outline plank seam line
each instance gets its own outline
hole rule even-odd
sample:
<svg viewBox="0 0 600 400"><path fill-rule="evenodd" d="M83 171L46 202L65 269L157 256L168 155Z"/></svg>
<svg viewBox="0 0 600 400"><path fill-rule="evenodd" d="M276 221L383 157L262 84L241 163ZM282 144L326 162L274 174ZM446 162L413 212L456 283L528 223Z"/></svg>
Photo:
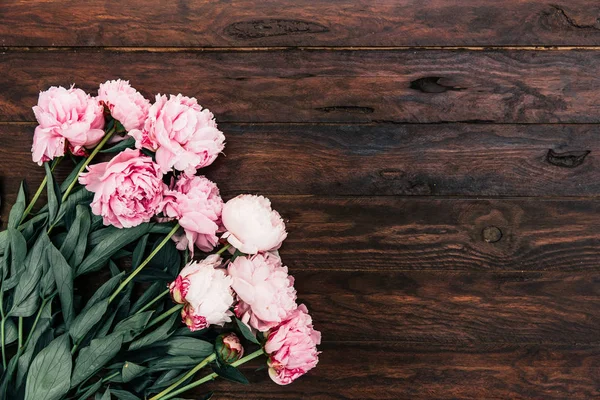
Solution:
<svg viewBox="0 0 600 400"><path fill-rule="evenodd" d="M69 51L76 52L149 52L166 53L189 52L263 52L296 50L301 51L419 51L438 50L461 51L570 51L575 50L600 51L600 46L572 45L542 45L520 46L510 45L504 46L485 45L481 46L275 46L253 47L188 47L152 46L148 47L136 46L0 46L0 51L5 52L65 52Z"/></svg>
<svg viewBox="0 0 600 400"><path fill-rule="evenodd" d="M482 126L480 125L491 126L555 126L579 126L600 127L600 122L596 123L584 122L579 123L577 122L534 122L530 123L518 122L476 122L456 120L457 121L441 121L425 123L417 122L407 122L388 120L373 120L369 122L353 122L349 121L331 122L322 122L316 121L312 122L262 121L258 122L246 121L227 121L219 122L220 125L229 126L239 125L244 126L334 126L342 127L349 126L364 126L373 127L382 126L401 125L411 126L415 125L420 126L436 126L459 125ZM29 126L34 127L37 123L34 121L4 121L0 120L0 126L4 125L11 126Z"/></svg>
<svg viewBox="0 0 600 400"><path fill-rule="evenodd" d="M370 339L366 340L323 340L321 344L367 344L371 343L395 345L400 346L413 344L416 345L422 344L426 345L443 346L461 346L471 348L481 346L493 346L516 347L523 345L531 346L534 345L545 346L543 345L556 346L593 347L600 346L600 342L539 342L535 341L531 342L523 341L514 342L512 341L508 342L482 341L484 342L474 341L438 342L439 341L417 341L397 339L392 340L388 339Z"/></svg>

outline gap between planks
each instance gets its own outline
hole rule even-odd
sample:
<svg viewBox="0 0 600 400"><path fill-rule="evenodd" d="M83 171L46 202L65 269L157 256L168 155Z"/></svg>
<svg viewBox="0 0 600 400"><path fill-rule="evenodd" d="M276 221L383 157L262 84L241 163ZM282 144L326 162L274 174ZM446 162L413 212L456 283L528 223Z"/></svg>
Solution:
<svg viewBox="0 0 600 400"><path fill-rule="evenodd" d="M148 47L126 46L0 46L0 52L65 52L69 51L78 52L152 52L163 53L192 52L262 52L295 50L308 51L419 51L438 50L461 51L570 51L577 50L600 51L600 46L558 46L546 45L524 46L498 46L491 45L487 46L275 46L253 47L178 47L158 46Z"/></svg>

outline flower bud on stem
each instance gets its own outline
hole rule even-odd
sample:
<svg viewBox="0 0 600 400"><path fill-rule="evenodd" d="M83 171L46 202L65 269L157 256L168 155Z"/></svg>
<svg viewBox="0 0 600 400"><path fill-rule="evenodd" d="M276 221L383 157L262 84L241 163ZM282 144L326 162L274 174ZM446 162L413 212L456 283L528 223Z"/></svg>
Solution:
<svg viewBox="0 0 600 400"><path fill-rule="evenodd" d="M195 382L193 382L173 392L163 395L162 393L150 399L151 400L166 400L171 399L176 396L186 391L201 385L214 379L219 376L215 372L208 375ZM264 349L260 349L239 360L232 363L231 366L237 367L247 362L264 354ZM198 368L202 363L192 370L192 371L196 372L202 368ZM185 380L194 374L190 375L191 371L189 373L185 375ZM172 386L179 384L180 380ZM168 390L167 388L163 393Z"/></svg>

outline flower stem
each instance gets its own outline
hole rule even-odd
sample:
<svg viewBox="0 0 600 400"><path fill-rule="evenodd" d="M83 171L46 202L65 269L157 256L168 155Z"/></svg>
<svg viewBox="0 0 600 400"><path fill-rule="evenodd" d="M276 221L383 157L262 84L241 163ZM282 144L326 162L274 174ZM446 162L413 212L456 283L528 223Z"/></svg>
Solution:
<svg viewBox="0 0 600 400"><path fill-rule="evenodd" d="M26 218L32 210L40 196L42 194L47 183L47 177L45 176L39 186L36 192L32 198L24 212L19 224L19 225L23 223ZM53 163L51 167L52 172L61 161L63 157L58 157Z"/></svg>
<svg viewBox="0 0 600 400"><path fill-rule="evenodd" d="M42 303L39 309L32 326L23 346L22 347L23 349L26 348L32 337L33 333L34 332L36 328L42 313L47 303L53 299L56 294L56 292L48 297L43 299Z"/></svg>
<svg viewBox="0 0 600 400"><path fill-rule="evenodd" d="M228 243L218 251L217 250L216 255L220 255L232 246L230 245L232 244Z"/></svg>
<svg viewBox="0 0 600 400"><path fill-rule="evenodd" d="M203 360L195 367L187 373L180 379L176 382L158 394L148 400L156 400L161 398L161 397L166 395L173 390L183 383L188 379L196 374L200 370L208 364L216 359L215 353L213 353L207 357Z"/></svg>
<svg viewBox="0 0 600 400"><path fill-rule="evenodd" d="M113 301L116 297L127 285L152 259L164 246L178 230L180 226L178 223L173 228L167 235L144 261L124 280L111 296L109 299L109 303Z"/></svg>
<svg viewBox="0 0 600 400"><path fill-rule="evenodd" d="M102 140L98 144L80 168L77 174L67 188L62 198L62 202L64 202L78 181L79 176L91 162L93 159L95 157L116 131L114 125L106 134Z"/></svg>
<svg viewBox="0 0 600 400"><path fill-rule="evenodd" d="M167 289L139 310L135 313L137 314L141 313L145 311L153 305L160 300L171 291L168 289Z"/></svg>
<svg viewBox="0 0 600 400"><path fill-rule="evenodd" d="M167 400L172 398L186 391L201 385L205 383L215 379L219 375L215 373L211 373L197 381L191 383L165 396L160 398L156 397L149 400ZM231 366L236 367L245 363L264 354L265 354L263 349L259 349L243 358L232 363Z"/></svg>
<svg viewBox="0 0 600 400"><path fill-rule="evenodd" d="M22 346L23 342L23 317L19 317L18 320L18 346L19 350Z"/></svg>
<svg viewBox="0 0 600 400"><path fill-rule="evenodd" d="M180 310L183 308L183 304L178 304L176 305L159 316L151 321L150 322L146 327L145 329L151 328L171 315Z"/></svg>

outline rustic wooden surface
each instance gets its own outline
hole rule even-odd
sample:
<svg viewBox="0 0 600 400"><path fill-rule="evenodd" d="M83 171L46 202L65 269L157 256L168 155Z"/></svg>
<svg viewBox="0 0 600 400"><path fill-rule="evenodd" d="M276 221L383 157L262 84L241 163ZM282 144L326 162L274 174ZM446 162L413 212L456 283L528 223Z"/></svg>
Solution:
<svg viewBox="0 0 600 400"><path fill-rule="evenodd" d="M35 125L31 109L41 88L73 83L92 91L98 82L119 77L127 79L145 94L181 92L199 98L201 103L215 112L228 141L225 155L205 172L219 184L227 198L243 192L267 194L288 221L290 236L280 252L296 278L299 298L308 305L324 338L320 366L292 385L279 388L255 364L245 370L253 384L249 387L220 382L205 388L217 390L217 399L594 399L600 397L600 99L600 6L588 0L562 0L549 4L537 1L353 0L206 1L112 0L66 1L20 0L0 3L0 163L1 215L4 220L23 176L36 186L44 173L30 161L31 136Z"/></svg>

